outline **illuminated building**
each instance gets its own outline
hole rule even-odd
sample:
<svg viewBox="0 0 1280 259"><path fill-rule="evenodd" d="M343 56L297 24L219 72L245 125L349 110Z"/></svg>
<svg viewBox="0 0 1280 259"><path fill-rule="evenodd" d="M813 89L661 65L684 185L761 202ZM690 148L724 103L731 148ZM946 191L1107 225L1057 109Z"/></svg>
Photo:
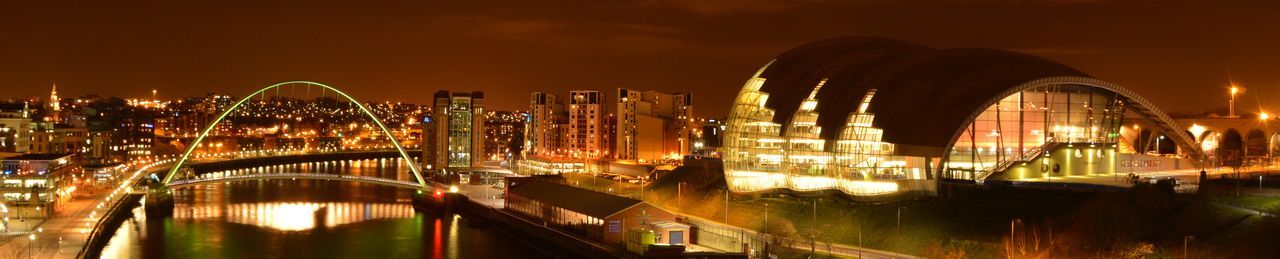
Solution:
<svg viewBox="0 0 1280 259"><path fill-rule="evenodd" d="M652 161L666 159L679 159L680 156L689 154L692 150L692 112L691 93L663 93L651 90L647 91L638 91L622 88L617 88L616 137L615 157L620 160L629 160Z"/></svg>
<svg viewBox="0 0 1280 259"><path fill-rule="evenodd" d="M533 174L537 175L546 174L579 173L586 171L586 161L582 159L575 159L563 157L533 157L517 161L518 169L524 174Z"/></svg>
<svg viewBox="0 0 1280 259"><path fill-rule="evenodd" d="M989 179L1014 180L1054 176L1114 174L1126 111L1152 122L1159 131L1169 133L1187 157L1199 157L1203 152L1168 116L1128 89L1092 78L1077 70L1030 55L987 49L936 49L902 41L861 37L848 37L818 41L787 51L763 66L748 80L734 102L725 126L723 156L729 189L736 192L836 190L852 196L872 196L911 192L934 193L939 179L957 182L981 183Z"/></svg>
<svg viewBox="0 0 1280 259"><path fill-rule="evenodd" d="M434 169L454 168L481 167L486 158L483 153L485 141L484 136L485 118L483 106L483 92L459 92L451 94L447 91L438 91L434 96L433 118L431 122L422 124L432 128L428 131L435 145L424 145L433 149L428 151L426 159L427 165Z"/></svg>
<svg viewBox="0 0 1280 259"><path fill-rule="evenodd" d="M54 148L54 137L57 135L53 133L54 124L50 122L31 122L31 137L29 143L28 153L37 154L45 154L52 153Z"/></svg>
<svg viewBox="0 0 1280 259"><path fill-rule="evenodd" d="M548 156L555 155L558 144L555 140L557 136L556 131L556 124L557 118L562 116L564 106L557 102L555 95L542 92L534 92L530 94L530 111L525 133L525 146L524 151L526 157Z"/></svg>
<svg viewBox="0 0 1280 259"><path fill-rule="evenodd" d="M9 209L9 216L15 219L20 217L27 218L43 218L51 215L53 211L69 198L75 187L70 184L73 175L82 171L72 158L74 154L27 154L0 160L0 193L5 204Z"/></svg>
<svg viewBox="0 0 1280 259"><path fill-rule="evenodd" d="M574 157L593 158L600 156L603 143L601 137L603 129L602 125L604 114L604 96L598 91L577 90L579 91L570 91L568 127L566 139L568 144L563 147L567 153Z"/></svg>
<svg viewBox="0 0 1280 259"><path fill-rule="evenodd" d="M610 113L605 116L602 122L602 140L603 146L601 151L602 153L602 157L608 157L610 158L615 157L617 144L617 133L616 129L617 125L617 118L615 114Z"/></svg>
<svg viewBox="0 0 1280 259"><path fill-rule="evenodd" d="M725 127L723 124L723 120L711 119L700 125L698 133L696 131L693 147L695 155L718 157L719 155L719 149L722 145L723 132Z"/></svg>
<svg viewBox="0 0 1280 259"><path fill-rule="evenodd" d="M51 93L48 105L50 109L50 113L52 114L52 119L49 121L58 122L61 110L61 103L60 105L61 100L58 96L56 88L56 83L52 85Z"/></svg>
<svg viewBox="0 0 1280 259"><path fill-rule="evenodd" d="M5 104L0 104L0 153L25 153L30 148L32 119L30 117L30 112L26 103L7 103Z"/></svg>
<svg viewBox="0 0 1280 259"><path fill-rule="evenodd" d="M67 153L84 154L89 153L89 149L88 144L90 143L89 138L88 129L83 127L75 127L65 124L55 124L53 131L53 140L52 147L48 153Z"/></svg>
<svg viewBox="0 0 1280 259"><path fill-rule="evenodd" d="M489 159L498 160L505 159L509 155L513 156L521 152L521 145L524 135L524 114L520 112L500 111L491 111L486 114L486 121L484 125L485 131L484 138L486 143L484 145L485 150L484 153Z"/></svg>
<svg viewBox="0 0 1280 259"><path fill-rule="evenodd" d="M93 132L89 132L88 144L86 148L88 152L81 155L81 158L86 160L101 161L110 161L114 158L116 158L115 154L121 154L124 152L115 152L120 150L120 146L114 145L113 146L115 137L112 131L97 131Z"/></svg>
<svg viewBox="0 0 1280 259"><path fill-rule="evenodd" d="M158 117L156 112L149 110L135 110L132 114L121 119L119 129L122 133L119 140L128 156L141 156L152 155L154 146L153 142L157 134L158 129L157 124L163 119Z"/></svg>

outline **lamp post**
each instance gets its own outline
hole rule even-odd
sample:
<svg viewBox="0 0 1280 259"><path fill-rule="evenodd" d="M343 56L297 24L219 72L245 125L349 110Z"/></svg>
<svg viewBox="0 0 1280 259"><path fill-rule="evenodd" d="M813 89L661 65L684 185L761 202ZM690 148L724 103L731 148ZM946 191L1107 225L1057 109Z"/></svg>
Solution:
<svg viewBox="0 0 1280 259"><path fill-rule="evenodd" d="M1162 136L1159 136L1156 144L1156 151L1157 155L1164 156L1160 147L1160 143L1162 142L1165 137L1166 136L1160 135Z"/></svg>
<svg viewBox="0 0 1280 259"><path fill-rule="evenodd" d="M900 235L901 219L901 212L902 208L900 205L898 208L897 206L897 211L895 235Z"/></svg>
<svg viewBox="0 0 1280 259"><path fill-rule="evenodd" d="M1020 222L1020 219L1012 219L1010 223L1010 237L1009 242L1010 248L1010 252L1012 252L1013 245L1017 242L1016 239L1016 233L1015 231L1016 223Z"/></svg>
<svg viewBox="0 0 1280 259"><path fill-rule="evenodd" d="M1240 88L1236 85L1232 84L1230 88L1229 110L1229 114L1228 116L1233 118L1236 117L1235 108L1236 97L1239 92L1240 92Z"/></svg>
<svg viewBox="0 0 1280 259"><path fill-rule="evenodd" d="M812 223L810 236L811 242L811 254L816 253L816 239L817 227L816 216L817 202L817 198L813 198L813 206Z"/></svg>
<svg viewBox="0 0 1280 259"><path fill-rule="evenodd" d="M679 182L677 186L677 208L682 211L683 211L682 202L682 191L684 183L685 182Z"/></svg>
<svg viewBox="0 0 1280 259"><path fill-rule="evenodd" d="M768 220L768 203L765 203L764 206L765 207L764 218L763 230L762 232L767 234Z"/></svg>
<svg viewBox="0 0 1280 259"><path fill-rule="evenodd" d="M29 247L28 252L29 258L35 258L34 253L34 244L36 240L36 234L33 233L28 235L29 241Z"/></svg>
<svg viewBox="0 0 1280 259"><path fill-rule="evenodd" d="M1188 251L1187 246L1188 248L1188 242L1190 239L1194 239L1194 236L1190 235L1186 235L1185 237L1184 235L1184 249L1183 258L1188 258Z"/></svg>

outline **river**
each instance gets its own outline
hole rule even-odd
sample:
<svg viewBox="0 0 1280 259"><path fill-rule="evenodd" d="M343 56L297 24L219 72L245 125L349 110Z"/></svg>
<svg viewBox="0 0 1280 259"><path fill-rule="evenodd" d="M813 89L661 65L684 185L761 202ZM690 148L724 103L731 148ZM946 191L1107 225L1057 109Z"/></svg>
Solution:
<svg viewBox="0 0 1280 259"><path fill-rule="evenodd" d="M103 251L103 258L541 258L552 257L550 253L505 234L494 227L470 227L465 219L428 213L416 213L410 204L411 190L351 182L315 180L256 180L202 185L175 190L175 214L169 218L147 220L141 206L132 210L133 217L121 224ZM398 159L375 159L370 160L306 163L243 169L258 172L312 172L375 176L407 180L414 179L405 173L407 167ZM317 217L313 211L324 208L327 216Z"/></svg>

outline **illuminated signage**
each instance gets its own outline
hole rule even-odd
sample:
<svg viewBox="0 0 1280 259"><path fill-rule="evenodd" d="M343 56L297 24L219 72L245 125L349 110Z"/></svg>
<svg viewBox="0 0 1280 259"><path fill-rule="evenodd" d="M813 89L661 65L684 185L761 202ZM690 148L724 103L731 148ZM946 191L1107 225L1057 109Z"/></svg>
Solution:
<svg viewBox="0 0 1280 259"><path fill-rule="evenodd" d="M1122 160L1120 164L1123 167L1159 167L1162 161L1158 160Z"/></svg>

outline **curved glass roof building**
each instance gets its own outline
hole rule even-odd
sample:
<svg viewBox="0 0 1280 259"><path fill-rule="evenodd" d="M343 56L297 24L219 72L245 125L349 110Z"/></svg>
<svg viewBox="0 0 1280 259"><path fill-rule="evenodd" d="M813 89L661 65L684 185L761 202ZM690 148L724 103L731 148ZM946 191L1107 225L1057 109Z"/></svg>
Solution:
<svg viewBox="0 0 1280 259"><path fill-rule="evenodd" d="M1125 150L1120 135L1126 112L1151 121L1164 133L1179 129L1167 116L1128 89L1090 77L1081 71L1037 57L1008 51L974 48L937 49L904 41L865 37L844 37L817 41L786 51L760 68L746 83L735 99L726 124L722 156L730 190L741 193L783 190L796 192L835 191L854 196L878 196L910 191L932 192L939 179L980 182L987 179L1014 179L1077 174L1114 173L1115 153ZM1170 134L1188 155L1199 155L1199 148L1182 134Z"/></svg>

